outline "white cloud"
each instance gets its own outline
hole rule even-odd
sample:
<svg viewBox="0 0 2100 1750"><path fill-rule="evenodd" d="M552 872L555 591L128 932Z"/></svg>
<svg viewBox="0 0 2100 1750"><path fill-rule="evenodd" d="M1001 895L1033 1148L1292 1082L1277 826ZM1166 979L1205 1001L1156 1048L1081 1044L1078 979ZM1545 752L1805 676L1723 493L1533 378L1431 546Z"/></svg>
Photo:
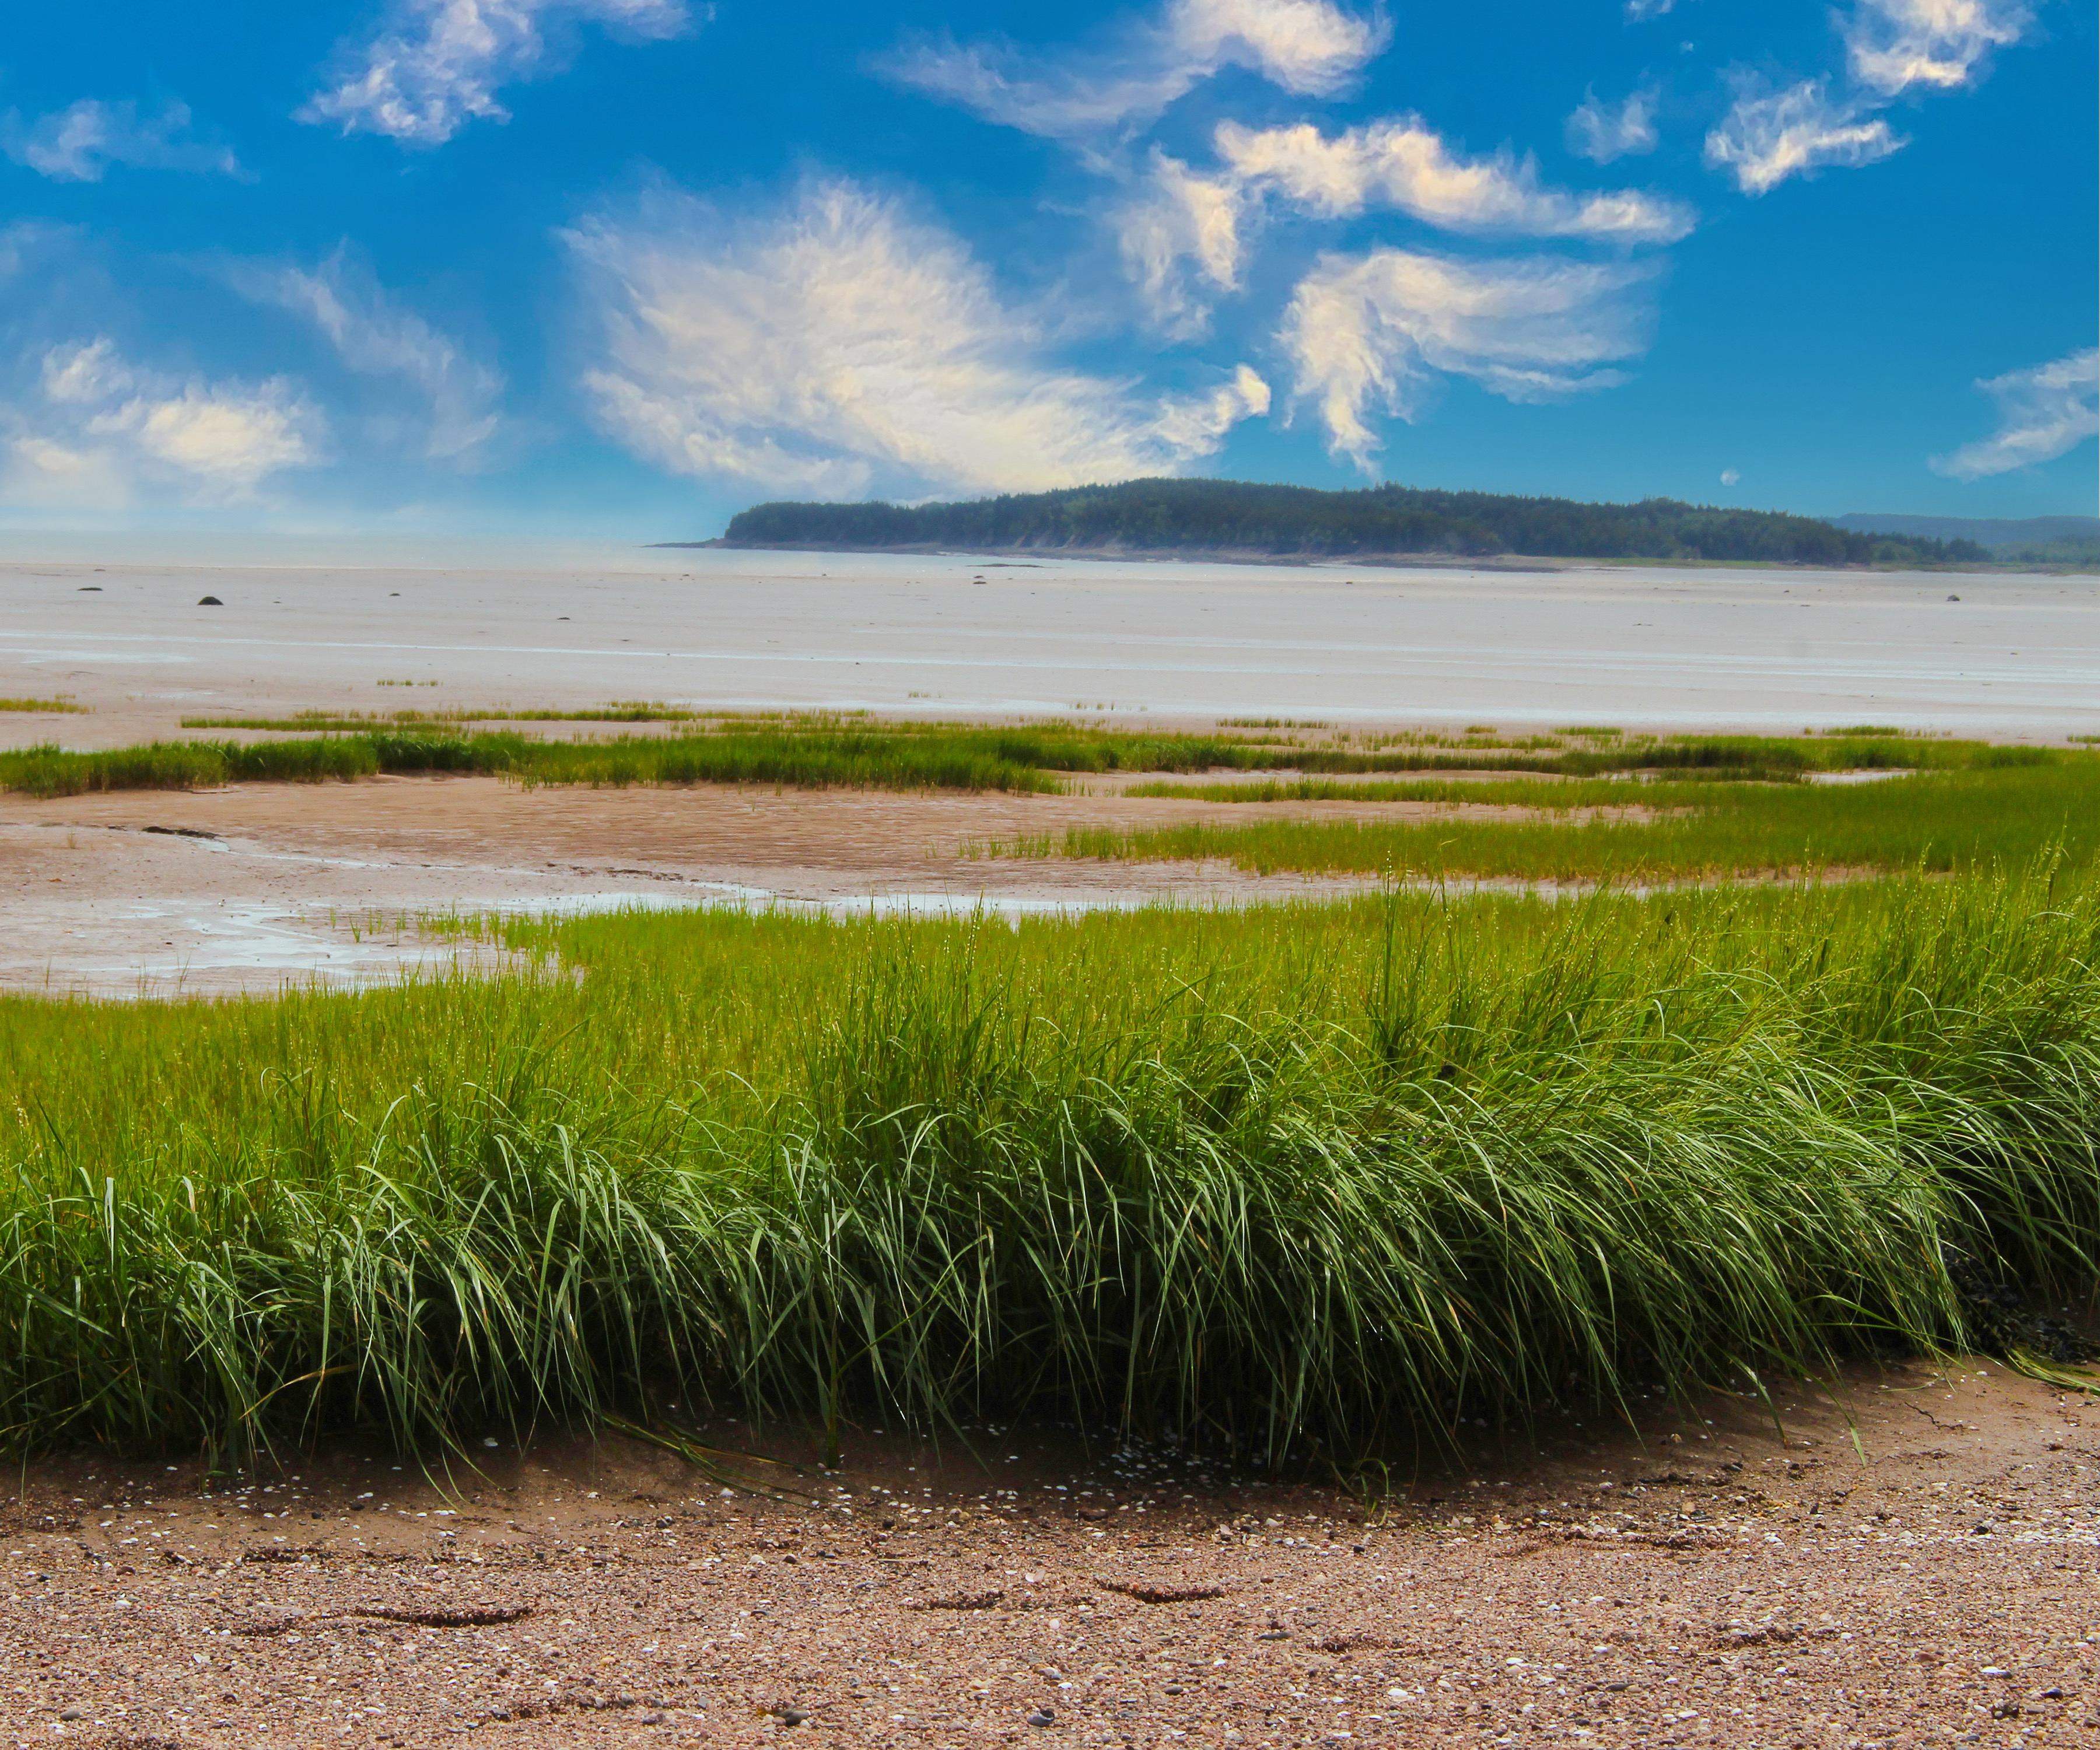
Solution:
<svg viewBox="0 0 2100 1750"><path fill-rule="evenodd" d="M1126 189L1110 214L1125 267L1157 330L1182 341L1204 333L1217 298L1240 291L1252 236L1273 201L1329 221L1391 208L1445 231L1482 236L1563 238L1629 248L1667 244L1690 233L1696 215L1682 202L1635 190L1577 193L1542 185L1535 161L1507 152L1469 157L1414 115L1391 117L1329 136L1311 124L1257 129L1228 121L1215 130L1215 166L1196 166L1155 146L1136 175L1118 149L1200 81L1237 64L1300 95L1338 93L1390 40L1383 7L1359 10L1325 0L1168 0L1156 15L1123 23L1110 39L1063 54L922 37L887 59L889 77L1002 124L1066 143ZM1647 306L1630 294L1653 270L1555 261L1481 265L1384 249L1354 262L1329 257L1298 285L1281 338L1297 370L1297 394L1317 399L1335 449L1368 468L1376 443L1364 420L1374 401L1411 418L1439 376L1464 374L1514 399L1547 399L1617 380L1598 364L1638 350ZM1599 160L1652 148L1652 94L1641 92L1608 117L1591 99ZM1209 430L1193 412L1153 426L1187 444ZM1215 417L1229 421L1261 409L1243 392L1222 393Z"/></svg>
<svg viewBox="0 0 2100 1750"><path fill-rule="evenodd" d="M1233 63L1253 67L1286 90L1300 95L1332 95L1383 47L1388 35L1383 24L1358 17L1322 0L1173 0L1167 11L1167 27L1177 45L1195 62L1207 68Z"/></svg>
<svg viewBox="0 0 2100 1750"><path fill-rule="evenodd" d="M1656 91L1645 87L1631 93L1617 106L1599 100L1592 90L1586 91L1585 101L1570 115L1566 127L1566 139L1570 150L1600 165L1653 151L1660 143L1655 122Z"/></svg>
<svg viewBox="0 0 2100 1750"><path fill-rule="evenodd" d="M1012 44L957 44L951 37L912 41L882 59L880 69L893 82L971 111L990 121L1043 137L1070 140L1113 129L1128 120L1150 121L1192 87L1201 76L1182 62L1143 52L1070 60L1061 64Z"/></svg>
<svg viewBox="0 0 2100 1750"><path fill-rule="evenodd" d="M399 380L413 390L429 408L415 441L426 459L459 461L487 443L501 423L498 407L505 381L496 369L470 355L459 342L397 304L368 269L341 249L312 272L293 267L241 267L229 275L236 289L253 301L285 308L314 323L349 368L363 375Z"/></svg>
<svg viewBox="0 0 2100 1750"><path fill-rule="evenodd" d="M1370 473L1379 440L1365 420L1375 407L1411 421L1422 413L1442 375L1462 376L1514 402L1543 402L1613 385L1623 377L1602 367L1644 347L1652 315L1643 292L1660 270L1650 264L1594 264L1555 259L1473 261L1381 248L1361 257L1326 257L1297 287L1279 337L1295 369L1295 394L1315 401L1328 434L1329 449Z"/></svg>
<svg viewBox="0 0 2100 1750"><path fill-rule="evenodd" d="M54 228L34 221L16 220L0 228L0 282L10 279L22 271L29 253L51 236Z"/></svg>
<svg viewBox="0 0 2100 1750"><path fill-rule="evenodd" d="M105 338L71 349L55 349L46 353L42 361L42 386L46 400L64 405L90 405L113 399L128 392L137 379L116 351L113 342Z"/></svg>
<svg viewBox="0 0 2100 1750"><path fill-rule="evenodd" d="M1265 197L1272 195L1321 218L1345 218L1377 205L1396 209L1444 230L1471 235L1568 238L1627 245L1662 244L1682 238L1696 223L1692 210L1677 202L1631 190L1581 195L1541 186L1534 162L1502 152L1485 158L1458 155L1419 118L1404 115L1328 136L1308 124L1260 130L1223 122L1214 134L1221 171L1207 176L1154 149L1146 180L1116 219L1125 262L1157 326L1173 337L1202 333L1214 295L1238 290L1249 239Z"/></svg>
<svg viewBox="0 0 2100 1750"><path fill-rule="evenodd" d="M671 471L829 497L860 496L879 482L889 490L1030 490L1174 471L1215 449L1232 421L1266 408L1268 388L1250 371L1219 394L1190 400L1147 400L1130 384L1068 370L1050 359L1039 325L1004 302L987 272L956 238L845 182L808 183L783 214L734 226L685 196L660 192L629 215L602 216L569 234L602 332L602 357L585 373L584 386L602 426L633 452Z"/></svg>
<svg viewBox="0 0 2100 1750"><path fill-rule="evenodd" d="M1162 403L1154 428L1158 440L1177 461L1214 454L1234 426L1247 417L1267 415L1273 402L1268 383L1244 363L1237 368L1233 379L1207 396L1169 400Z"/></svg>
<svg viewBox="0 0 2100 1750"><path fill-rule="evenodd" d="M883 70L895 81L972 110L988 120L1045 137L1074 140L1153 119L1186 92L1230 64L1249 68L1293 94L1323 96L1339 90L1385 46L1388 33L1382 20L1366 20L1325 0L1169 0L1156 20L1125 20L1106 45L1057 56L1007 43L961 45L945 37L913 41L885 59Z"/></svg>
<svg viewBox="0 0 2100 1750"><path fill-rule="evenodd" d="M1979 381L1978 386L1996 403L2000 425L1992 436L1929 461L1934 471L1966 481L2053 460L2087 438L2100 434L2100 349L2088 349L2046 364Z"/></svg>
<svg viewBox="0 0 2100 1750"><path fill-rule="evenodd" d="M2020 0L1863 0L1843 28L1853 77L1864 86L1890 98L1915 86L1950 90L1968 84L1977 66L1991 49L2017 42L2033 20L2031 10Z"/></svg>
<svg viewBox="0 0 2100 1750"><path fill-rule="evenodd" d="M1211 293L1237 291L1242 263L1243 189L1233 177L1206 177L1154 148L1147 178L1135 197L1120 210L1115 222L1126 267L1158 328L1171 337L1187 339L1203 332L1209 314L1208 294L1191 284L1185 262Z"/></svg>
<svg viewBox="0 0 2100 1750"><path fill-rule="evenodd" d="M11 408L0 425L0 498L16 504L114 505L148 496L170 496L185 504L216 504L249 500L263 479L281 470L316 465L326 434L323 417L285 378L254 385L178 378L130 365L108 338L46 351L41 364L39 406Z"/></svg>
<svg viewBox="0 0 2100 1750"><path fill-rule="evenodd" d="M1739 483L1741 478L1740 471L1732 467L1723 471L1719 476L1720 483L1725 486L1732 487Z"/></svg>
<svg viewBox="0 0 2100 1750"><path fill-rule="evenodd" d="M7 433L11 421L0 420L0 505L77 510L121 509L132 500L131 484L116 460L104 450L77 448L33 432Z"/></svg>
<svg viewBox="0 0 2100 1750"><path fill-rule="evenodd" d="M1626 0L1625 13L1628 21L1640 21L1668 14L1674 10L1676 0Z"/></svg>
<svg viewBox="0 0 2100 1750"><path fill-rule="evenodd" d="M2033 20L2025 0L1859 0L1855 11L1838 19L1857 95L1842 101L1830 95L1822 80L1806 80L1778 90L1769 89L1753 76L1738 76L1736 99L1727 118L1707 136L1705 155L1710 165L1731 172L1745 193L1762 194L1790 177L1829 165L1857 167L1887 157L1907 143L1879 114L1895 99L1914 88L1952 90L1969 84L1990 49L2018 42Z"/></svg>
<svg viewBox="0 0 2100 1750"><path fill-rule="evenodd" d="M550 44L549 33L593 22L633 40L660 40L680 34L693 20L685 0L395 0L393 25L352 55L339 84L315 94L298 114L302 121L339 123L345 133L372 131L412 145L435 146L448 140L471 118L509 119L496 95L500 86L531 78L560 58L559 39Z"/></svg>
<svg viewBox="0 0 2100 1750"><path fill-rule="evenodd" d="M241 176L241 166L230 149L190 139L191 112L184 104L170 101L156 116L141 119L135 103L82 99L29 124L14 110L0 119L0 147L11 160L55 181L99 182L112 165Z"/></svg>
<svg viewBox="0 0 2100 1750"><path fill-rule="evenodd" d="M1683 237L1696 223L1691 210L1678 202L1630 190L1582 195L1540 187L1534 163L1502 152L1485 158L1460 156L1418 117L1401 117L1356 128L1330 139L1309 125L1255 130L1227 121L1217 129L1216 149L1235 176L1251 187L1272 187L1304 208L1330 218L1354 215L1375 202L1388 205L1445 230L1473 234L1578 238L1626 244L1666 243Z"/></svg>
<svg viewBox="0 0 2100 1750"><path fill-rule="evenodd" d="M1776 91L1744 83L1728 115L1706 138L1704 154L1709 165L1730 172L1744 193L1762 195L1789 178L1828 166L1858 167L1890 156L1908 143L1893 133L1886 121L1851 104L1833 102L1820 80L1809 80Z"/></svg>

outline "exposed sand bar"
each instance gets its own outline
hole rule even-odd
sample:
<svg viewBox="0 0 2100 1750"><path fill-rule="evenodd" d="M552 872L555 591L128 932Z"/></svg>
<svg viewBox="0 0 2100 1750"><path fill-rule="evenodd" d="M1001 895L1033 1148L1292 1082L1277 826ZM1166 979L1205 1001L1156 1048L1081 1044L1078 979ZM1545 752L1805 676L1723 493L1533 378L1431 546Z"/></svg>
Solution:
<svg viewBox="0 0 2100 1750"><path fill-rule="evenodd" d="M2100 732L2100 579L1595 567L1529 574L1045 558L1029 562L941 557L449 544L441 550L358 543L190 550L183 564L141 561L142 537L0 533L0 694L74 694L93 716L0 718L0 738L104 745L171 730L182 714L473 706L578 707L627 698L732 707L829 706L933 714L1070 713L1079 706L1174 721L1260 714L1370 723L1793 730L1861 721L2010 738Z"/></svg>

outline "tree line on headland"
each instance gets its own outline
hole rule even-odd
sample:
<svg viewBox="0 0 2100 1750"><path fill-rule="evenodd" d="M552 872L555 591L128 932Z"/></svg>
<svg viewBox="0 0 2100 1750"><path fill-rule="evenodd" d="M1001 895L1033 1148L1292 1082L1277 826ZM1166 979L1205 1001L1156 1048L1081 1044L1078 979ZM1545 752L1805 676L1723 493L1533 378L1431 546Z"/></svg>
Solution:
<svg viewBox="0 0 2100 1750"><path fill-rule="evenodd" d="M1343 491L1211 479L1154 478L946 504L767 502L739 513L730 522L721 544L849 549L899 548L1017 548L1185 550L1314 557L1410 553L1758 562L1835 565L1941 563L1985 559L1985 549L1970 540L1854 532L1811 518L1653 499L1624 505L1388 486Z"/></svg>

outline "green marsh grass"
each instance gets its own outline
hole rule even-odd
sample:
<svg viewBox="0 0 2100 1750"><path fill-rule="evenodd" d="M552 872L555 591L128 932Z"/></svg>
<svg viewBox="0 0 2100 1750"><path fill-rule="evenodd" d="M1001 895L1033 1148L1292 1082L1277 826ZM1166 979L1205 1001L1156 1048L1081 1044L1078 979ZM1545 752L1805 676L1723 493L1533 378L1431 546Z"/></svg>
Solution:
<svg viewBox="0 0 2100 1750"><path fill-rule="evenodd" d="M45 796L126 788L187 787L258 779L316 781L394 773L443 771L496 774L528 783L636 784L710 782L1047 791L1061 788L1061 774L1291 769L1307 774L1493 771L1585 777L1634 772L1788 781L1815 772L1859 769L2015 769L2078 760L2076 752L1912 738L1631 737L1572 747L1558 737L1436 738L1335 734L1321 742L1229 729L1204 734L1119 730L1055 720L1012 725L884 720L826 712L682 720L677 734L549 742L519 731L473 731L474 712L455 716L395 713L382 724L357 718L251 720L259 726L295 725L316 733L271 743L204 739L77 752L51 744L0 755L0 787ZM635 706L637 720L659 716L655 707ZM586 713L523 713L580 721Z"/></svg>
<svg viewBox="0 0 2100 1750"><path fill-rule="evenodd" d="M1201 782L1162 781L1126 787L1120 793L1128 797L1176 799L1233 804L1287 801L1418 802L1452 805L1511 807L1554 812L1607 809L1649 810L1683 804L1692 799L1682 794L1688 785L1743 782L1732 773L1676 774L1669 784L1637 787L1622 777L1589 779L1512 777L1485 780L1447 778L1403 779L1315 778L1273 778ZM1709 790L1696 795L1696 800L1711 801L1714 792Z"/></svg>
<svg viewBox="0 0 2100 1750"><path fill-rule="evenodd" d="M1460 813L1403 820L1268 819L1244 824L1208 820L1141 829L1083 828L974 846L977 855L1225 861L1257 874L1447 875L1560 882L1679 880L1820 871L1957 870L2027 862L2052 849L2082 867L2100 850L2100 759L2073 755L2049 764L1943 769L1854 785L1739 782L1704 771L1636 786L1619 780L1348 785L1308 781L1273 785L1140 787L1140 795L1195 794L1211 801L1344 800L1500 804L1536 811L1533 818L1486 818ZM1612 811L1574 822L1562 817L1575 809Z"/></svg>
<svg viewBox="0 0 2100 1750"><path fill-rule="evenodd" d="M458 707L427 712L410 709L382 712L303 711L286 716L193 716L180 718L182 728L285 731L310 734L393 729L438 728L493 722L535 721L588 722L690 722L745 716L746 712L703 711L669 706L660 702L615 701L607 706L576 709L483 707Z"/></svg>
<svg viewBox="0 0 2100 1750"><path fill-rule="evenodd" d="M518 732L453 733L434 729L401 729L268 742L165 742L117 750L73 752L47 745L0 755L0 787L46 796L130 789L207 787L232 782L345 780L387 773L461 773L501 775L524 784L629 785L752 782L814 787L832 786L1047 791L1061 786L1037 766L1008 757L995 737L915 739L849 729L785 733L763 729L691 736L623 737L578 742L540 740Z"/></svg>
<svg viewBox="0 0 2100 1750"><path fill-rule="evenodd" d="M1230 913L1148 912L1021 924L686 914L456 927L503 940L513 970L370 991L153 1005L0 998L0 1426L15 1447L240 1448L361 1424L411 1445L713 1399L765 1412L947 1421L1035 1409L1184 1433L1251 1454L1363 1452L1384 1438L1456 1439L1461 1423L1617 1400L1631 1381L1728 1383L1879 1346L1961 1341L1948 1260L1965 1253L2025 1282L2090 1280L2100 1197L2100 896L2048 865L2025 875L1581 899L1386 897Z"/></svg>

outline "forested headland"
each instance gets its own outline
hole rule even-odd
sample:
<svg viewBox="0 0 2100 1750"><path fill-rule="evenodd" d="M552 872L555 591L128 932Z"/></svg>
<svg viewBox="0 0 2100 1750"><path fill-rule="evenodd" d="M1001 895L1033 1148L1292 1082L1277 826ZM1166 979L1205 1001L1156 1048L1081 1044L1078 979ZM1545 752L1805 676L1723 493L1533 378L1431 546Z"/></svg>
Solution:
<svg viewBox="0 0 2100 1750"><path fill-rule="evenodd" d="M1383 486L1348 491L1207 479L1154 478L946 504L766 502L733 517L721 545L849 549L937 548L1187 551L1305 558L1419 554L1855 565L1967 562L1988 558L1974 541L1860 532L1793 514L1705 506L1660 497L1627 505Z"/></svg>

